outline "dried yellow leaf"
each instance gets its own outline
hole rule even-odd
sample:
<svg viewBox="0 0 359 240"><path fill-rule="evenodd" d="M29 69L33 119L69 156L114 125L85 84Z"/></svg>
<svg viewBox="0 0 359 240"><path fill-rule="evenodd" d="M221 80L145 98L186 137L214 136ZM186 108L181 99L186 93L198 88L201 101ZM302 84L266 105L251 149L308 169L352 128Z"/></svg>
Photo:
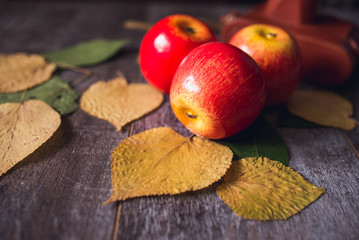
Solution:
<svg viewBox="0 0 359 240"><path fill-rule="evenodd" d="M204 138L198 137L187 138L179 134L170 128L166 127L162 127L149 130L130 137L122 141L113 151L111 168L112 176L113 193L107 201L108 202L142 196L169 194L174 194L201 189L208 186L222 177L230 166L233 154L229 148Z"/></svg>
<svg viewBox="0 0 359 240"><path fill-rule="evenodd" d="M323 126L327 126L341 128L345 130L352 130L355 126L355 120L350 117L353 113L353 107L351 103L347 100L340 96L334 93L326 91L308 90L297 90L291 97L287 102L288 110L293 114L302 118L306 120Z"/></svg>
<svg viewBox="0 0 359 240"><path fill-rule="evenodd" d="M147 84L127 84L126 78L118 77L107 82L101 81L97 82L89 87L89 89L83 94L80 102L80 106L83 110L92 115L110 122L120 131L124 125L156 109L163 102L163 95L158 91L149 85Z"/></svg>
<svg viewBox="0 0 359 240"><path fill-rule="evenodd" d="M274 161L267 158L245 158L238 161L234 161L224 178L224 183L217 187L216 191L220 198L235 212L244 218L256 220L284 220L299 212L325 192L325 189L316 186L308 182L298 173L277 161Z"/></svg>
<svg viewBox="0 0 359 240"><path fill-rule="evenodd" d="M0 105L0 161L0 176L13 167L14 165L22 160L34 151L50 138L59 126L61 122L60 115L48 105L44 102L40 100L30 100L23 103L5 103Z"/></svg>
<svg viewBox="0 0 359 240"><path fill-rule="evenodd" d="M0 54L0 93L8 93L22 91L31 88L48 80L51 76L52 72L56 69L56 65L53 63L47 63L41 55L32 54L30 55L23 53L18 53L9 55Z"/></svg>

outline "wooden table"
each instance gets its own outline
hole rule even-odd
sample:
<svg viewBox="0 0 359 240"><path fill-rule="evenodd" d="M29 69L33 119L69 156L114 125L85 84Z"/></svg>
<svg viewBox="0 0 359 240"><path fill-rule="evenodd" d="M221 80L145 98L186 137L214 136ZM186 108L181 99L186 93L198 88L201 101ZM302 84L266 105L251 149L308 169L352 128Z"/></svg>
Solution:
<svg viewBox="0 0 359 240"><path fill-rule="evenodd" d="M300 173L312 183L325 188L327 192L317 201L298 214L286 221L276 221L262 222L243 219L231 211L229 207L219 199L213 186L200 191L173 196L146 197L136 198L120 203L102 204L111 195L110 155L115 146L129 135L160 126L169 126L180 133L188 136L189 132L175 119L167 97L159 109L128 125L119 132L109 123L90 116L79 109L72 114L63 117L61 127L48 142L26 159L0 178L0 239L188 239L359 239L359 128L349 132L331 128L277 128L287 144L290 154L290 166ZM154 22L165 16L175 13L185 13L215 21L222 15L234 9L243 11L251 7L246 5L211 4L201 3L196 4L102 3L14 3L0 2L0 53L29 52L39 53L54 50L83 41L99 38L119 39L130 38L131 42L123 51L105 63L89 68L95 75L73 87L82 94L91 84L102 79L108 80L116 76L117 69L123 72L130 82L144 81L139 72L136 60L140 43L145 32L127 30L122 27L123 21L130 19ZM325 9L325 11L350 19L359 24L359 10L353 10L344 12L337 9ZM80 75L71 71L61 71L60 75L71 82ZM359 112L359 94L354 94L355 111ZM355 93L359 93L359 87L355 84Z"/></svg>

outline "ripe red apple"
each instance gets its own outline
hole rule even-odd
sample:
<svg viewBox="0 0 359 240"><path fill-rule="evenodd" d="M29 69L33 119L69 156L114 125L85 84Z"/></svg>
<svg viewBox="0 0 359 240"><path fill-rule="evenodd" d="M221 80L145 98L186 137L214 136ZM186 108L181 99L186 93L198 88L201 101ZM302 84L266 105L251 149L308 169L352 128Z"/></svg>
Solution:
<svg viewBox="0 0 359 240"><path fill-rule="evenodd" d="M201 45L190 52L183 60L176 71L172 84L170 94L170 100L173 111L180 122L192 132L200 136L212 139L219 139L231 136L239 132L244 129L254 121L260 113L264 105L265 99L265 90L263 74L258 66L253 59L241 50L227 43L212 42Z"/></svg>
<svg viewBox="0 0 359 240"><path fill-rule="evenodd" d="M230 41L231 44L241 49L251 56L255 60L262 70L265 78L266 90L267 94L266 105L274 105L285 102L292 94L298 86L301 78L301 60L298 46L295 40L292 36L282 29L274 26L262 24L254 24L243 28L234 35Z"/></svg>
<svg viewBox="0 0 359 240"><path fill-rule="evenodd" d="M194 48L206 42L217 41L216 36L206 24L196 18L186 15L177 14L166 17L155 24L145 35L141 43L139 56L140 62L140 68L145 79L153 86L168 95L172 80L178 66L185 56Z"/></svg>

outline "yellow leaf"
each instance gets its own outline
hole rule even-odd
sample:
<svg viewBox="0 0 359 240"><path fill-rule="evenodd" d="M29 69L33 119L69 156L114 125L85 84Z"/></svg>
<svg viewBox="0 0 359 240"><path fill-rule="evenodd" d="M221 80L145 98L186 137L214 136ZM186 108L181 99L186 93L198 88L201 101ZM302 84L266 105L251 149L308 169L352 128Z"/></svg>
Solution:
<svg viewBox="0 0 359 240"><path fill-rule="evenodd" d="M52 72L56 69L56 65L53 63L47 63L41 55L32 54L30 55L23 53L16 53L18 54L6 55L0 54L0 93L8 93L22 91L31 88L48 80L51 76Z"/></svg>
<svg viewBox="0 0 359 240"><path fill-rule="evenodd" d="M106 82L100 81L92 85L82 96L80 103L81 108L88 113L96 117L109 121L120 131L124 125L156 109L163 102L163 95L158 91L149 85L147 84L127 84L126 79L119 77Z"/></svg>
<svg viewBox="0 0 359 240"><path fill-rule="evenodd" d="M149 130L130 137L122 141L113 151L111 168L112 176L113 193L106 203L118 200L124 200L130 198L142 196L170 194L174 194L201 189L208 186L222 177L230 166L233 154L229 148L211 141L207 139L199 137L186 138L167 127L162 127Z"/></svg>
<svg viewBox="0 0 359 240"><path fill-rule="evenodd" d="M355 120L350 117L353 113L353 107L351 103L347 100L340 96L334 93L325 91L307 90L297 90L291 97L287 102L288 110L293 114L311 122L321 125L326 126L341 128L345 130L352 130L355 126Z"/></svg>
<svg viewBox="0 0 359 240"><path fill-rule="evenodd" d="M244 218L256 220L284 220L299 212L325 192L325 189L316 186L308 182L298 173L277 161L273 161L267 158L245 158L238 161L234 161L231 167L224 178L224 183L217 187L216 191L220 198L235 212Z"/></svg>
<svg viewBox="0 0 359 240"><path fill-rule="evenodd" d="M23 103L5 103L0 105L0 155L1 159L0 166L0 176L13 167L14 165L22 160L34 151L50 138L60 125L61 121L60 115L48 105L44 102L40 100L30 100Z"/></svg>

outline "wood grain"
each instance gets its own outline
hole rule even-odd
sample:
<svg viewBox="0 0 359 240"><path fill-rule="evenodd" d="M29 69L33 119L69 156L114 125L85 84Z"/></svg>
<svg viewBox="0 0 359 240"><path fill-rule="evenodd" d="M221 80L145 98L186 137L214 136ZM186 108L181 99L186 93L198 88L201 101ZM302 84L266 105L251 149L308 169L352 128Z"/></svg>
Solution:
<svg viewBox="0 0 359 240"><path fill-rule="evenodd" d="M232 212L228 206L221 201L215 192L216 184L205 189L173 196L156 196L131 199L120 203L102 204L111 194L110 155L115 146L129 135L156 127L167 126L188 137L190 133L175 119L167 96L161 107L130 125L125 126L120 132L116 132L113 126L105 121L94 118L80 110L63 118L60 128L50 140L33 154L0 178L0 239L225 239L359 239L359 160L340 130L329 128L316 128L304 129L282 128L278 129L287 144L291 158L290 166L300 173L311 182L328 190L322 197L300 213L285 221L260 222L243 219ZM139 47L144 32L123 29L121 25L123 21L130 19L154 22L167 15L175 13L185 13L215 21L221 15L235 9L245 12L251 5L210 4L202 3L184 5L179 3L80 3L39 2L35 3L0 3L0 53L24 52L44 52L95 38L107 38L111 39L130 38L132 42L106 63L88 68L95 74L73 87L81 94L94 82L114 78L118 69L132 82L138 81L138 65L136 61ZM353 131L345 133L355 149L359 151L358 127ZM359 119L359 86L354 82L355 119ZM75 72L65 70L57 73L71 82L81 75ZM359 11L354 10L346 16L358 22Z"/></svg>

